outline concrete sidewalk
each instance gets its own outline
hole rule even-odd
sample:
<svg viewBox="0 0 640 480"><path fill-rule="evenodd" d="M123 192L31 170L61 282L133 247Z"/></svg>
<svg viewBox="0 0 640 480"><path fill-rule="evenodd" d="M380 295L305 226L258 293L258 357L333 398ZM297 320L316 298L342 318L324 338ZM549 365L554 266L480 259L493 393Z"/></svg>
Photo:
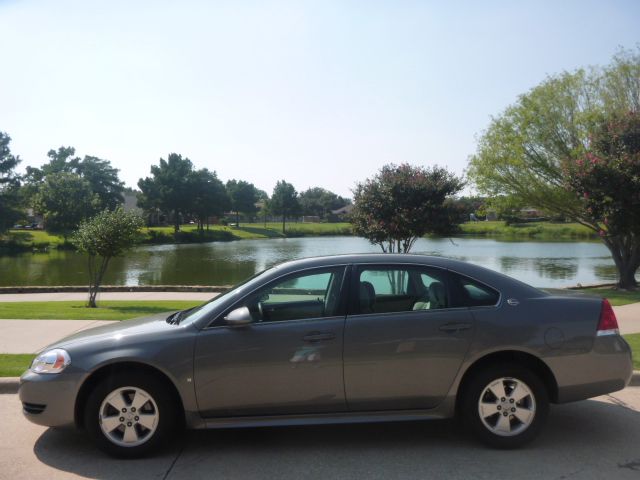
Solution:
<svg viewBox="0 0 640 480"><path fill-rule="evenodd" d="M619 324L621 334L640 333L640 302L628 305L613 307L615 313Z"/></svg>
<svg viewBox="0 0 640 480"><path fill-rule="evenodd" d="M19 353L34 353L46 346L64 337L85 329L113 323L113 321L87 320L24 320L6 319L0 321L0 353L18 354Z"/></svg>

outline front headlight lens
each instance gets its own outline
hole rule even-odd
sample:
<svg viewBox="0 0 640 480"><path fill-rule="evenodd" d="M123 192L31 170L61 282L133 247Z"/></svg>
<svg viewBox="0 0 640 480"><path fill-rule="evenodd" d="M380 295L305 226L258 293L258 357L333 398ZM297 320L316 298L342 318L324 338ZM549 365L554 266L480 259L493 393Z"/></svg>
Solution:
<svg viewBox="0 0 640 480"><path fill-rule="evenodd" d="M39 373L55 374L63 371L71 362L68 352L62 349L54 349L42 353L35 358L32 363L30 369L32 372Z"/></svg>

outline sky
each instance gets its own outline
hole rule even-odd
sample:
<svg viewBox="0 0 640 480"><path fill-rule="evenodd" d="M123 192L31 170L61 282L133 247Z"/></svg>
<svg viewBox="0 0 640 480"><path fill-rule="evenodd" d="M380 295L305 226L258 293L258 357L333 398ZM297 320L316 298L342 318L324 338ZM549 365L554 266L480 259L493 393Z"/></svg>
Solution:
<svg viewBox="0 0 640 480"><path fill-rule="evenodd" d="M385 164L441 165L461 175L476 147L476 140L492 118L547 76L585 66L607 64L620 47L633 48L640 44L640 1L456 1L442 2L397 0L237 1L0 0L0 130L12 136L11 151L22 158L21 170L47 162L46 151L63 145L75 147L78 156L91 155L110 160L128 186L135 187L139 178L149 175L150 167L173 151L189 158L197 168L214 169L222 180L246 179L270 194L277 180L285 179L301 191L318 185L347 197L356 183L374 175Z"/></svg>

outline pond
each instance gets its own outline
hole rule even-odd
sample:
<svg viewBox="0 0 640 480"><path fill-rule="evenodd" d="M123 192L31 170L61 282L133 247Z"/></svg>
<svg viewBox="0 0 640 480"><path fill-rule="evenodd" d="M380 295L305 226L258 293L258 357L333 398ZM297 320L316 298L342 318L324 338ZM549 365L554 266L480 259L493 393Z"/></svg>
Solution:
<svg viewBox="0 0 640 480"><path fill-rule="evenodd" d="M380 252L379 248L358 237L305 237L301 238L250 240L196 244L141 246L112 261L103 284L114 285L226 285L233 284L263 269L283 261L311 256L347 253ZM599 242L552 242L510 241L474 238L426 239L416 241L413 252L450 257L474 263L512 276L532 285L542 287L558 287L614 281L617 274L607 248ZM86 285L86 259L74 251L54 251L50 253L24 254L0 257L0 286L51 285Z"/></svg>

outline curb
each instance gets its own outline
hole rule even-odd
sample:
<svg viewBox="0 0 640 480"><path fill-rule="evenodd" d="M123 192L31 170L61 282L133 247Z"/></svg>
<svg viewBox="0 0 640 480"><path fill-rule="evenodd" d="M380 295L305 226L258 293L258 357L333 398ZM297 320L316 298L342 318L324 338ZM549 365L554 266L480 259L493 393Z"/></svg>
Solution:
<svg viewBox="0 0 640 480"><path fill-rule="evenodd" d="M5 377L0 379L0 394L17 394L20 382L20 377ZM629 383L628 386L640 386L640 370L634 370L633 374Z"/></svg>
<svg viewBox="0 0 640 480"><path fill-rule="evenodd" d="M14 394L18 392L20 377L5 377L0 379L0 394Z"/></svg>

